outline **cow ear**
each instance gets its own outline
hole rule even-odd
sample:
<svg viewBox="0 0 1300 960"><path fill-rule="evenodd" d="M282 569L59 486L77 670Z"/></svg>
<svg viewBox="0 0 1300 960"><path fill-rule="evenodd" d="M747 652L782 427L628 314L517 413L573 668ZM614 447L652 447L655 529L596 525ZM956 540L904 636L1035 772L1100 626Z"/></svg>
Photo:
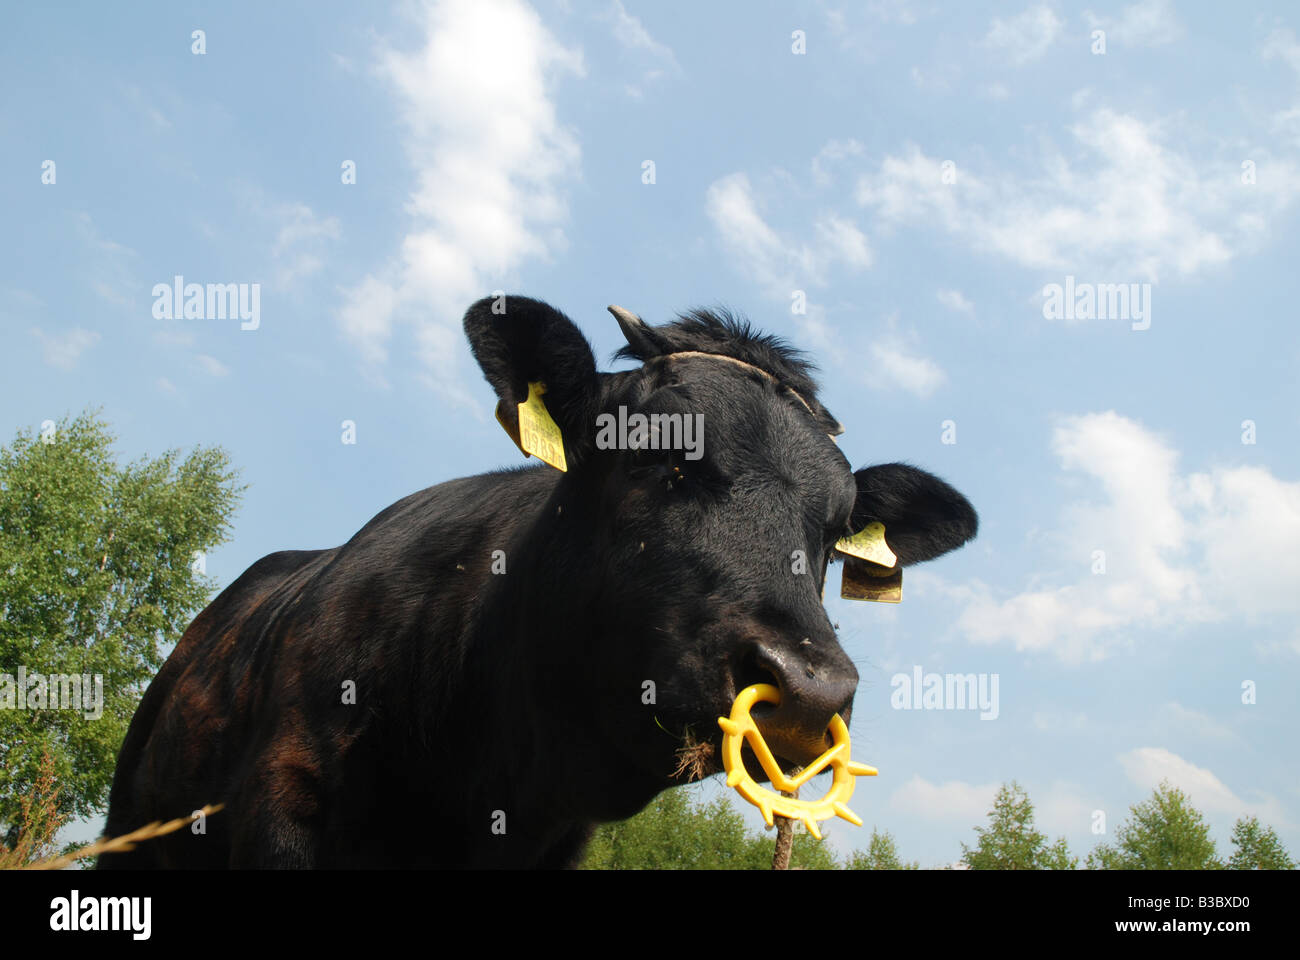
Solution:
<svg viewBox="0 0 1300 960"><path fill-rule="evenodd" d="M567 316L542 301L516 296L501 296L482 299L471 306L464 317L464 329L474 356L498 396L497 418L516 443L520 443L518 405L529 399L529 384L538 383L544 385L543 404L562 434L570 459L581 456L583 444L592 438L600 385L594 355L587 340Z"/></svg>
<svg viewBox="0 0 1300 960"><path fill-rule="evenodd" d="M978 524L976 512L965 497L945 482L929 473L906 464L895 463L867 467L856 472L857 497L850 524L855 533L874 522L883 523L885 540L902 567L933 559L962 545L976 535Z"/></svg>

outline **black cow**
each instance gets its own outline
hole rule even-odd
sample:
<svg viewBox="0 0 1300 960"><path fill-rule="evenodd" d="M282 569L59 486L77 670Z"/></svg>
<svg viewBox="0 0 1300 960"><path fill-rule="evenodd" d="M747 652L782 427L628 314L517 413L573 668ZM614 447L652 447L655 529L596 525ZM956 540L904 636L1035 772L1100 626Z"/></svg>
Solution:
<svg viewBox="0 0 1300 960"><path fill-rule="evenodd" d="M899 463L853 471L831 437L843 429L818 400L809 365L798 352L725 313L697 311L655 328L614 307L636 369L599 373L589 344L569 318L539 300L513 297L475 303L463 322L473 353L500 399L497 415L513 437L530 382L545 384L544 405L562 433L568 472L536 464L443 483L398 501L335 550L277 552L257 562L198 615L142 699L120 753L105 831L112 836L213 803L225 803L200 836L186 829L100 861L100 867L566 866L579 860L594 824L629 817L665 788L719 768L719 727L738 689L758 680L779 686L782 702L758 719L781 762L803 764L823 750L832 714L849 715L858 677L820 602L827 564L837 539L879 520L901 565L930 560L974 536L977 517L966 499L935 476ZM635 436L631 445L598 442L599 416L639 413L703 415L703 451L666 450Z"/></svg>

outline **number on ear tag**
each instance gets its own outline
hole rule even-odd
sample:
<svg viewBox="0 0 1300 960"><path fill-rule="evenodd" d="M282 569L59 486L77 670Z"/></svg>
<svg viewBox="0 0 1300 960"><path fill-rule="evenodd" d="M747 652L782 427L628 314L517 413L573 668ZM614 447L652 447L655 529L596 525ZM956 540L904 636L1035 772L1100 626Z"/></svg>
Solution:
<svg viewBox="0 0 1300 960"><path fill-rule="evenodd" d="M519 444L525 453L533 455L562 472L568 471L562 435L560 429L548 412L541 398L546 388L541 382L531 382L529 386L529 395L526 401L518 404Z"/></svg>

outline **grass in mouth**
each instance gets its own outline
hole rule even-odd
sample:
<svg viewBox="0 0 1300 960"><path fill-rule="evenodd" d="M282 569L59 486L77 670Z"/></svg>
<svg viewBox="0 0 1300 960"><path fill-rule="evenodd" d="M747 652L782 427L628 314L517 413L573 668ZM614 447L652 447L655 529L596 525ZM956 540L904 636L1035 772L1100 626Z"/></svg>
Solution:
<svg viewBox="0 0 1300 960"><path fill-rule="evenodd" d="M715 749L710 741L696 741L688 726L684 737L685 743L674 752L679 764L672 775L675 780L685 774L687 782L706 777L713 770Z"/></svg>

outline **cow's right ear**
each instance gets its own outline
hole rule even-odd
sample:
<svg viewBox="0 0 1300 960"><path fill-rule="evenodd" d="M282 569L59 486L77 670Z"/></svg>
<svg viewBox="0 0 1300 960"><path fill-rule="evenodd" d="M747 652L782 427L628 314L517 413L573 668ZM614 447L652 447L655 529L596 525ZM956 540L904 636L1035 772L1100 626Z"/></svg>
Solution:
<svg viewBox="0 0 1300 960"><path fill-rule="evenodd" d="M502 296L481 299L469 308L462 323L473 354L499 398L497 417L516 443L520 443L518 404L529 399L529 384L544 384L543 404L561 432L569 460L580 457L584 446L592 438L599 395L599 381L594 354L587 340L568 317L544 302L524 297Z"/></svg>
<svg viewBox="0 0 1300 960"><path fill-rule="evenodd" d="M935 558L962 545L977 534L978 520L975 510L964 496L944 481L927 472L906 464L895 463L866 467L855 472L857 496L850 524L855 534L874 522L883 525L885 542L895 555L900 566L909 566Z"/></svg>

